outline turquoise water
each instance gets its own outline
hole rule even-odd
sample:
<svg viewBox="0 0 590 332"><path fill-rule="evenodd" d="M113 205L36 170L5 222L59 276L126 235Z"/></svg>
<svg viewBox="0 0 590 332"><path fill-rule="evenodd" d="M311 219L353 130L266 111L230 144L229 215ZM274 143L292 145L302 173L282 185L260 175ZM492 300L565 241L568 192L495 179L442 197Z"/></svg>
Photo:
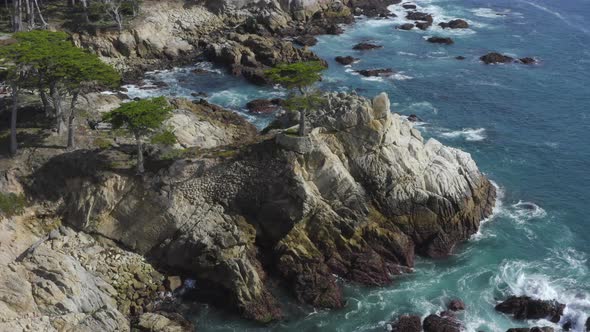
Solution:
<svg viewBox="0 0 590 332"><path fill-rule="evenodd" d="M468 19L472 27L465 31L444 31L438 28L426 31L399 31L394 29L403 19L377 20L362 19L340 36L323 36L313 50L331 62L322 85L326 89L347 91L353 89L368 97L385 90L393 101L392 110L405 115L416 114L425 122L418 126L424 135L470 152L480 167L498 186L500 195L495 215L483 224L481 231L446 261L419 259L413 274L400 277L388 288L368 288L346 285L347 305L343 310L317 312L290 302L286 303L289 319L268 329L280 331L382 331L395 316L406 313L425 315L443 310L448 299L457 296L465 301L468 309L461 317L467 331L504 331L510 327L552 325L546 321L516 322L494 311L494 303L512 294L559 300L566 304L566 318L575 321L575 331L583 331L583 323L590 313L589 213L590 209L590 115L590 1L431 0L416 2L424 11L434 14L436 22L456 18ZM142 91L131 90L132 95L159 94L189 95L196 91L208 92L209 100L240 111L249 99L281 95L285 92L276 88L259 88L219 72L197 77L187 68L153 74L154 79L167 81L171 87L162 90ZM198 331L224 331L265 330L203 305L196 315ZM531 67L517 64L485 66L477 58L491 50L519 57L533 56L541 62ZM399 72L391 78L366 80L350 71L372 67L393 69ZM362 59L351 68L342 67L331 60L337 55L353 55ZM370 39L384 48L368 52L351 51L353 44ZM449 36L455 40L455 45L443 46L427 43L423 38L434 35ZM270 119L245 115L262 128ZM458 55L467 57L464 61L455 60Z"/></svg>

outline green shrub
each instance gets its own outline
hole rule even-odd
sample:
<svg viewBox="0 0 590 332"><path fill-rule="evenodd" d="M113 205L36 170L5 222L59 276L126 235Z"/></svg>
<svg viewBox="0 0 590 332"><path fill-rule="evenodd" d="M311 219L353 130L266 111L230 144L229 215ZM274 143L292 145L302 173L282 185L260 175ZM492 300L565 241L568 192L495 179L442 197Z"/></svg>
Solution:
<svg viewBox="0 0 590 332"><path fill-rule="evenodd" d="M23 213L26 206L26 199L24 195L19 195L12 193L0 193L0 214L9 217Z"/></svg>
<svg viewBox="0 0 590 332"><path fill-rule="evenodd" d="M103 149L107 149L112 145L112 141L106 138L99 137L94 140L94 143L98 148Z"/></svg>
<svg viewBox="0 0 590 332"><path fill-rule="evenodd" d="M176 137L173 132L169 130L165 130L157 134L152 137L151 142L153 144L157 144L170 146L175 144L177 141Z"/></svg>

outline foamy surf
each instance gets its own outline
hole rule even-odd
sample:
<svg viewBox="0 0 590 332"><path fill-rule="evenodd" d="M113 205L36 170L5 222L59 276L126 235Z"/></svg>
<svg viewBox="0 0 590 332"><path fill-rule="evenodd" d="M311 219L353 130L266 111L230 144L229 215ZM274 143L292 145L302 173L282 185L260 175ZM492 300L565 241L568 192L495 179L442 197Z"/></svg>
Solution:
<svg viewBox="0 0 590 332"><path fill-rule="evenodd" d="M486 132L485 128L479 128L475 129L469 128L464 129L456 131L444 132L439 135L446 138L455 139L462 138L468 141L481 141L486 139L485 131Z"/></svg>

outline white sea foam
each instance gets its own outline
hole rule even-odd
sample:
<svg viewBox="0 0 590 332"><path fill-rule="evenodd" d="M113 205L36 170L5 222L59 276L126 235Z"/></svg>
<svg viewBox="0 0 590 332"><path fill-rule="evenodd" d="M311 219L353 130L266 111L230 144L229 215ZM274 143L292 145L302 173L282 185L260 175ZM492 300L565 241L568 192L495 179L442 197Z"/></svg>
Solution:
<svg viewBox="0 0 590 332"><path fill-rule="evenodd" d="M555 300L566 305L560 324L570 321L573 325L572 331L580 332L585 331L584 325L590 309L590 294L582 289L587 289L587 285L579 284L579 276L587 275L588 271L587 264L587 255L570 248L552 251L550 255L542 261L506 261L501 264L496 274L490 281L493 287L502 294L503 298L513 295L520 296L527 296L544 300ZM543 325L549 322L542 320Z"/></svg>
<svg viewBox="0 0 590 332"><path fill-rule="evenodd" d="M487 18L501 18L505 16L510 12L509 10L499 11L494 10L490 8L477 8L470 11L475 15L475 16Z"/></svg>
<svg viewBox="0 0 590 332"><path fill-rule="evenodd" d="M484 238L492 237L496 236L493 233L485 232L482 229L484 224L494 219L500 215L504 212L504 204L503 200L505 196L505 192L504 188L500 187L496 182L490 181L493 186L495 187L496 191L496 195L495 204L491 215L484 219L480 223L480 227L476 233L469 238L474 241L478 241Z"/></svg>
<svg viewBox="0 0 590 332"><path fill-rule="evenodd" d="M439 135L444 137L453 139L458 138L463 138L467 141L481 141L486 138L485 133L485 128L479 128L475 129L469 128L456 131L444 132Z"/></svg>
<svg viewBox="0 0 590 332"><path fill-rule="evenodd" d="M520 224L525 223L531 220L545 218L547 215L546 211L535 203L529 202L519 201L508 208L504 210L504 214L508 217Z"/></svg>

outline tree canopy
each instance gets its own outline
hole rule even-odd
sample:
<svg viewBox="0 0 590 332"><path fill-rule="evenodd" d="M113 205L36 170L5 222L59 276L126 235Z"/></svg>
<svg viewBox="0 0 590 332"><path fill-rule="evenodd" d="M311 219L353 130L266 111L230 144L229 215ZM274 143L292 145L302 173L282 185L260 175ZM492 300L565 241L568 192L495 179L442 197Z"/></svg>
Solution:
<svg viewBox="0 0 590 332"><path fill-rule="evenodd" d="M145 99L129 102L106 114L103 118L104 121L111 123L114 129L125 128L132 132L136 138L137 150L137 167L138 173L144 173L143 156L142 137L153 133L162 126L163 122L169 117L172 110L167 101L164 97L157 97L155 98ZM173 134L165 132L164 136L161 140L172 144Z"/></svg>
<svg viewBox="0 0 590 332"><path fill-rule="evenodd" d="M312 92L312 88L315 83L321 80L321 72L326 69L325 65L319 61L312 61L308 62L300 62L289 64L281 64L265 72L266 76L273 82L291 90L289 98L285 101L285 108L299 112L299 136L305 136L305 124L306 112L313 110L321 103L321 96L317 93Z"/></svg>
<svg viewBox="0 0 590 332"><path fill-rule="evenodd" d="M321 72L326 69L323 63L319 61L312 61L308 62L300 62L289 64L281 64L266 71L266 76L273 82L281 85L289 89L301 89L308 87L321 80Z"/></svg>
<svg viewBox="0 0 590 332"><path fill-rule="evenodd" d="M141 135L146 135L151 131L159 128L162 124L169 116L172 109L168 104L167 100L163 97L156 97L158 98L143 99L122 104L120 107L106 114L103 119L112 124L114 129L122 128L126 128L132 132Z"/></svg>

